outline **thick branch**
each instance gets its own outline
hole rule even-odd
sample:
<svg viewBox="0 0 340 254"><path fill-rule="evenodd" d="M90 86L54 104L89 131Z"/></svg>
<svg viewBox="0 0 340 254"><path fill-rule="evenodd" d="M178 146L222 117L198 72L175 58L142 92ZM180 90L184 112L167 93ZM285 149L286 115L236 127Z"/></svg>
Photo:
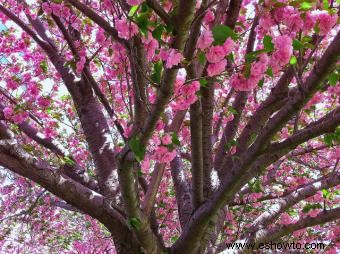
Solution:
<svg viewBox="0 0 340 254"><path fill-rule="evenodd" d="M256 219L251 225L248 230L249 234L246 241L252 241L253 238L258 230L266 227L277 219L281 214L294 205L303 200L314 195L319 191L323 189L327 189L335 186L340 184L340 173L335 173L337 174L332 174L328 177L319 182L316 182L296 190L290 194L284 197L277 200L271 210L265 212Z"/></svg>
<svg viewBox="0 0 340 254"><path fill-rule="evenodd" d="M158 2L154 0L147 0L146 2L150 8L152 8L159 17L163 20L166 25L170 26L174 23L173 22L170 16L169 16Z"/></svg>
<svg viewBox="0 0 340 254"><path fill-rule="evenodd" d="M193 205L191 196L189 188L186 177L184 171L182 160L177 155L171 163L171 171L172 177L174 184L174 186L178 208L179 218L182 230L188 221L192 213L193 209Z"/></svg>
<svg viewBox="0 0 340 254"><path fill-rule="evenodd" d="M105 30L112 38L118 42L122 43L123 45L127 46L127 41L123 39L122 39L118 36L118 32L115 28L110 25L110 23L96 13L96 12L86 5L82 3L77 0L65 0L68 2L76 8L86 16L92 20L99 26Z"/></svg>
<svg viewBox="0 0 340 254"><path fill-rule="evenodd" d="M255 240L255 242L263 242L274 241L295 231L329 222L334 221L340 218L340 207L329 210L326 210L320 213L314 218L310 217L306 217L300 220L293 224L285 225L279 225L273 228L269 229L262 230L257 233Z"/></svg>
<svg viewBox="0 0 340 254"><path fill-rule="evenodd" d="M129 242L130 248L135 250L138 254L139 252L134 240L121 214L110 206L103 196L85 187L66 176L59 174L57 169L53 168L46 162L41 160L37 160L16 145L14 141L8 140L0 140L0 165L22 176L31 180L40 185L47 190L70 204L103 223L121 242Z"/></svg>

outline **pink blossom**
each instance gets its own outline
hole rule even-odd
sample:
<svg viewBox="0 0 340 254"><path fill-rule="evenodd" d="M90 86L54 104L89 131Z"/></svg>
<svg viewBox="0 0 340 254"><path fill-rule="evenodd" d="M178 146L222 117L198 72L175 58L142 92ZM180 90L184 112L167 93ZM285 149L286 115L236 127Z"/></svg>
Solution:
<svg viewBox="0 0 340 254"><path fill-rule="evenodd" d="M166 68L168 68L168 69L179 64L183 59L183 58L182 54L178 52L178 51L174 49L170 49L168 52L167 58L166 61Z"/></svg>
<svg viewBox="0 0 340 254"><path fill-rule="evenodd" d="M250 74L253 78L257 78L259 80L261 79L267 68L268 60L268 58L266 54L261 54L260 57L259 61L256 62L252 64L251 69L251 74Z"/></svg>
<svg viewBox="0 0 340 254"><path fill-rule="evenodd" d="M13 114L13 108L11 107L6 107L3 109L3 113L6 119L10 119Z"/></svg>
<svg viewBox="0 0 340 254"><path fill-rule="evenodd" d="M312 217L313 218L314 218L319 214L321 210L319 209L314 209L308 212L308 216Z"/></svg>
<svg viewBox="0 0 340 254"><path fill-rule="evenodd" d="M50 14L52 13L52 10L49 4L45 2L43 3L42 4L42 9L45 13L49 15Z"/></svg>
<svg viewBox="0 0 340 254"><path fill-rule="evenodd" d="M221 62L213 63L209 64L208 69L207 67L208 76L212 77L213 76L221 74L225 69L227 64L227 60L223 59L225 60L219 61Z"/></svg>
<svg viewBox="0 0 340 254"><path fill-rule="evenodd" d="M304 31L308 31L312 29L314 27L316 20L316 19L311 13L307 12L305 16L305 18L303 28Z"/></svg>
<svg viewBox="0 0 340 254"><path fill-rule="evenodd" d="M18 88L19 86L18 82L17 82L12 79L8 79L6 83L6 85L7 89L14 90Z"/></svg>
<svg viewBox="0 0 340 254"><path fill-rule="evenodd" d="M76 67L76 71L79 75L83 70L86 62L86 58L85 57L81 57L80 61L77 62Z"/></svg>
<svg viewBox="0 0 340 254"><path fill-rule="evenodd" d="M54 3L51 3L50 6L52 10L53 14L55 14L57 16L62 16L62 5Z"/></svg>
<svg viewBox="0 0 340 254"><path fill-rule="evenodd" d="M15 124L20 124L25 121L28 117L28 113L26 112L22 112L18 113L14 115L13 114L12 120L13 120Z"/></svg>
<svg viewBox="0 0 340 254"><path fill-rule="evenodd" d="M135 23L129 22L125 19L117 19L115 22L116 27L118 31L118 36L121 38L125 39L129 39L131 38L139 32L138 27Z"/></svg>
<svg viewBox="0 0 340 254"><path fill-rule="evenodd" d="M147 55L147 60L150 61L151 61L155 54L155 50L159 47L159 44L157 40L152 37L151 32L150 34L149 32L147 37L143 37L142 40L144 44Z"/></svg>
<svg viewBox="0 0 340 254"><path fill-rule="evenodd" d="M105 41L106 37L105 38L104 30L102 29L98 29L96 36L96 41L100 44L102 45Z"/></svg>
<svg viewBox="0 0 340 254"><path fill-rule="evenodd" d="M281 66L283 66L288 63L293 52L292 44L292 40L289 36L285 35L281 36L279 36L275 38L274 42L275 46L275 51L272 56L271 63L272 68L275 73L278 71Z"/></svg>
<svg viewBox="0 0 340 254"><path fill-rule="evenodd" d="M296 14L289 16L285 23L286 23L288 27L291 32L296 32L303 28L303 21L300 15L300 13L296 13Z"/></svg>
<svg viewBox="0 0 340 254"><path fill-rule="evenodd" d="M280 224L284 225L288 225L292 223L293 221L293 220L290 216L289 214L285 213L284 212L281 216L280 220Z"/></svg>
<svg viewBox="0 0 340 254"><path fill-rule="evenodd" d="M271 27L275 25L275 23L273 19L272 19L270 14L268 13L266 13L266 14L262 16L259 22L259 24L265 31L269 31L271 28Z"/></svg>
<svg viewBox="0 0 340 254"><path fill-rule="evenodd" d="M169 151L167 147L163 146L159 146L156 150L154 155L154 159L160 163L166 163L170 162L174 159L176 155L176 151L175 150L171 151Z"/></svg>
<svg viewBox="0 0 340 254"><path fill-rule="evenodd" d="M48 98L41 96L37 99L37 101L38 105L44 108L47 108L50 104L50 100Z"/></svg>
<svg viewBox="0 0 340 254"><path fill-rule="evenodd" d="M169 134L165 134L167 135L163 136L162 140L162 144L164 145L168 145L172 143L172 139L170 135Z"/></svg>
<svg viewBox="0 0 340 254"><path fill-rule="evenodd" d="M138 5L142 3L144 1L142 0L127 0L126 2L131 6Z"/></svg>
<svg viewBox="0 0 340 254"><path fill-rule="evenodd" d="M31 82L27 85L28 87L27 86L27 91L26 91L28 96L32 98L36 98L38 96L39 92L39 88L37 84L32 82Z"/></svg>
<svg viewBox="0 0 340 254"><path fill-rule="evenodd" d="M224 59L225 55L226 55L223 46L212 46L209 50L207 54L206 53L206 57L209 63L215 63L219 62Z"/></svg>
<svg viewBox="0 0 340 254"><path fill-rule="evenodd" d="M204 20L206 23L210 23L214 21L215 17L213 12L209 9L206 14L204 18Z"/></svg>
<svg viewBox="0 0 340 254"><path fill-rule="evenodd" d="M235 46L235 42L230 38L228 38L224 43L223 45L222 45L225 52L225 55L229 55L231 53Z"/></svg>
<svg viewBox="0 0 340 254"><path fill-rule="evenodd" d="M148 172L150 168L150 160L148 159L144 159L141 163L141 168L143 171L144 172Z"/></svg>
<svg viewBox="0 0 340 254"><path fill-rule="evenodd" d="M213 38L212 32L208 30L204 30L206 31L203 31L199 38L197 42L197 48L203 50L209 47L212 43L214 39Z"/></svg>
<svg viewBox="0 0 340 254"><path fill-rule="evenodd" d="M250 80L250 81L246 79L245 78L244 76L240 74L235 74L237 75L233 75L231 79L231 85L235 90L240 91L250 91L254 88L255 88L257 84L256 84Z"/></svg>
<svg viewBox="0 0 340 254"><path fill-rule="evenodd" d="M46 127L45 129L44 127L44 134L46 138L55 138L57 136L55 131L50 127Z"/></svg>
<svg viewBox="0 0 340 254"><path fill-rule="evenodd" d="M132 126L128 126L130 127L126 127L124 131L124 136L125 138L129 138L132 133Z"/></svg>
<svg viewBox="0 0 340 254"><path fill-rule="evenodd" d="M225 120L227 121L225 122L229 122L233 120L234 118L234 114L229 114Z"/></svg>
<svg viewBox="0 0 340 254"><path fill-rule="evenodd" d="M197 100L196 92L200 89L200 85L198 81L191 82L190 84L184 84L184 80L177 79L175 85L175 95L176 101L172 104L172 108L175 110L184 110L186 109Z"/></svg>
<svg viewBox="0 0 340 254"><path fill-rule="evenodd" d="M317 17L317 18L319 22L320 35L324 36L325 35L329 32L336 23L338 18L337 15L330 15L329 13L325 12L324 13L320 13Z"/></svg>

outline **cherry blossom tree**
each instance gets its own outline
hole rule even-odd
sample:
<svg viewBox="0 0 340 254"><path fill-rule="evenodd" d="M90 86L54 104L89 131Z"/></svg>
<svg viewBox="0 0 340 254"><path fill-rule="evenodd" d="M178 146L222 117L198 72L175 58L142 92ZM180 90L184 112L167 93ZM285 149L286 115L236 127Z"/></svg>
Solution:
<svg viewBox="0 0 340 254"><path fill-rule="evenodd" d="M0 158L1 174L0 253L172 253L179 254L202 253L220 253L226 249L226 243L241 242L258 244L272 241L323 242L327 245L324 253L336 253L340 228L336 221L340 216L339 198L340 174L339 169L340 147L339 69L340 39L338 20L340 4L338 0L204 0L198 1L186 0L0 0L1 35L0 40Z"/></svg>

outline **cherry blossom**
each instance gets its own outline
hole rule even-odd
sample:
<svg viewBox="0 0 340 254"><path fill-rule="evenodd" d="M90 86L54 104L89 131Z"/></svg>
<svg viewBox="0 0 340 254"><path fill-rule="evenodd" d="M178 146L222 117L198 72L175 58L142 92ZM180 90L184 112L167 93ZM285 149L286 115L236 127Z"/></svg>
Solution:
<svg viewBox="0 0 340 254"><path fill-rule="evenodd" d="M339 123L340 71L339 67L340 39L338 19L339 1L264 1L246 0L215 1L71 0L1 0L0 8L0 253L184 253L189 254L227 252L227 243L249 243L257 245L267 242L326 243L323 253L338 253L340 175Z"/></svg>

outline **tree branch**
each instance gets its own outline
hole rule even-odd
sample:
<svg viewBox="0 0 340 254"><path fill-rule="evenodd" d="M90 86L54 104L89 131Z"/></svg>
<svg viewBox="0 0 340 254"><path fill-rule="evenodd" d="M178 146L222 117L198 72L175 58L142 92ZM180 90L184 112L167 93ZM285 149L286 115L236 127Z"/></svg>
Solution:
<svg viewBox="0 0 340 254"><path fill-rule="evenodd" d="M255 236L257 231L260 229L265 228L270 224L276 220L281 214L294 205L303 200L314 195L319 191L323 189L327 189L335 186L340 183L340 173L335 173L320 181L306 186L296 190L290 194L284 197L277 200L274 205L270 210L265 212L256 219L250 226L247 230L246 236L246 242L251 242Z"/></svg>
<svg viewBox="0 0 340 254"><path fill-rule="evenodd" d="M320 213L314 218L310 217L306 217L301 219L294 224L284 225L283 226L279 225L273 228L269 229L265 229L258 232L255 239L255 243L262 242L274 241L295 231L309 227L333 221L340 218L340 207L329 210L326 210Z"/></svg>
<svg viewBox="0 0 340 254"><path fill-rule="evenodd" d="M337 61L337 57L340 53L340 32L334 39L303 84L302 91L299 91L282 110L277 113L261 133L253 146L245 153L241 155L240 159L235 161L233 169L228 172L222 181L223 183L215 193L200 207L195 211L183 232L181 236L173 246L172 249L178 253L191 253L196 243L202 236L208 225L209 220L213 218L221 208L222 208L229 202L236 192L240 190L244 185L249 177L247 170L255 163L255 158L259 156L261 148L263 149L263 143L270 139L276 132L289 118L295 111L300 110L312 95L317 91L317 84L320 84L334 68ZM333 122L333 128L335 128ZM288 149L286 153L290 151ZM275 156L277 160L279 158Z"/></svg>

